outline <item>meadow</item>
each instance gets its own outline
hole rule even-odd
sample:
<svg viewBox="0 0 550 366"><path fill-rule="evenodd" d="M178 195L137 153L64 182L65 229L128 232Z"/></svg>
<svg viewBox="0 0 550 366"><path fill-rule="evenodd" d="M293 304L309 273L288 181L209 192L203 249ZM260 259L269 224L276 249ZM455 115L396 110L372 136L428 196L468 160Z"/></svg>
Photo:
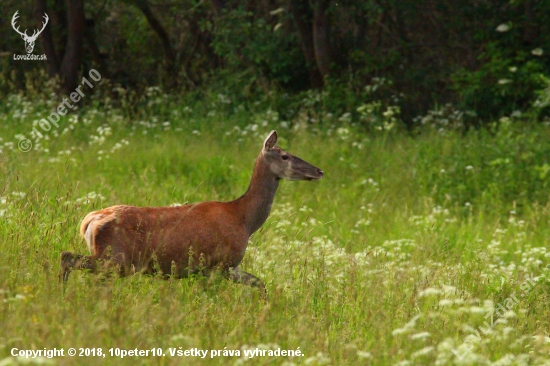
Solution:
<svg viewBox="0 0 550 366"><path fill-rule="evenodd" d="M2 103L0 116L0 365L24 364L297 365L550 365L549 239L550 235L550 132L547 125L506 118L491 127L465 132L427 127L413 133L396 128L370 132L328 114L321 125L304 112L288 122L267 107L249 111L234 105L230 114L224 97L216 104L192 107L169 101L153 89L138 114L130 116L123 106L93 100L39 138L30 131L61 102L55 97L38 100L15 94ZM172 205L209 200L233 200L245 192L264 139L272 129L279 131L279 146L324 170L325 176L320 182L281 182L268 222L252 236L242 267L265 281L269 294L269 304L263 304L257 290L217 278L162 279L143 275L107 279L81 272L72 273L65 290L58 282L59 256L62 251L89 254L78 232L79 223L88 212L120 203L142 206ZM67 348L95 349L96 356L23 359L11 355L12 350ZM120 357L108 353L110 348L124 350L162 349L166 356ZM170 356L170 352L190 350L220 350L217 356ZM261 356L262 350L301 350L293 356ZM34 142L30 152L21 152L17 142L25 136ZM106 357L97 356L98 347Z"/></svg>

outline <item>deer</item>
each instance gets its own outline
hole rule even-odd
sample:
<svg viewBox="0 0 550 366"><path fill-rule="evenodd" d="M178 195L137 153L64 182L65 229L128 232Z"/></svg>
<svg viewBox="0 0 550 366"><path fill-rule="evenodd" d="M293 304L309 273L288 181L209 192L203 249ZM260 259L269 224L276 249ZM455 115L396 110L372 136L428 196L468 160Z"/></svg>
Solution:
<svg viewBox="0 0 550 366"><path fill-rule="evenodd" d="M250 238L267 220L281 179L296 181L300 180L315 181L320 180L324 174L322 170L276 146L278 138L277 132L273 129L264 141L263 147L255 162L251 180L247 190L241 197L229 202L210 201L177 206L143 207L117 205L87 214L80 225L80 233L87 244L91 256L87 256L62 251L59 281L65 284L72 270L86 270L97 272L106 267L101 263L116 267L120 276L138 273L151 274L160 274L165 278L183 278L193 274L208 275L219 269L224 277L234 282L258 288L262 299L267 302L266 286L259 278L242 270L239 266L244 257Z"/></svg>
<svg viewBox="0 0 550 366"><path fill-rule="evenodd" d="M44 13L42 25L42 29L38 30L34 30L31 36L27 35L27 29L23 32L19 31L19 26L16 26L16 21L18 17L18 11L16 11L12 18L11 24L13 28L17 33L21 35L25 43L26 50L28 54L32 53L34 48L37 37L42 33L48 23L49 19L48 14Z"/></svg>

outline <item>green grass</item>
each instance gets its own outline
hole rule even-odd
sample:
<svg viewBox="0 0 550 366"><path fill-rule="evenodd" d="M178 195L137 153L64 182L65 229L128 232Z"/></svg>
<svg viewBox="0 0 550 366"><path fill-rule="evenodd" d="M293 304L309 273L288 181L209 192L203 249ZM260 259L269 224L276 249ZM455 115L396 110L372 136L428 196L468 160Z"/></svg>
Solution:
<svg viewBox="0 0 550 366"><path fill-rule="evenodd" d="M164 348L165 357L123 358L66 357L49 360L56 364L175 364L332 365L370 364L374 365L481 364L546 364L550 347L547 328L550 311L548 280L550 221L549 189L550 137L547 127L503 124L497 132L474 131L466 135L428 132L413 137L394 131L386 135L367 135L352 127L318 129L294 120L296 128L284 128L273 114L237 114L228 117L185 114L180 106L166 112L166 118L145 110L140 123L121 116L116 109L83 108L76 123L63 118L57 137L52 131L37 145L39 149L25 153L18 151L16 134L29 135L33 119L41 119L49 108L31 106L16 100L4 108L1 116L0 195L0 365L18 363L10 355L11 349L75 348L138 349ZM320 182L282 182L269 219L252 238L242 267L266 281L270 297L269 305L263 305L256 290L215 278L167 280L139 275L105 280L87 273L73 272L65 291L57 282L60 251L88 253L77 227L87 212L121 203L142 206L238 198L246 190L255 159L269 130L277 128L281 147L323 169L326 175ZM276 349L301 350L303 357L170 357L168 349L212 350ZM507 313L487 335L478 330L490 310L514 294L520 301ZM103 143L93 143L100 127L106 122L111 128ZM538 277L537 284L521 291L528 277ZM129 141L113 151L116 142ZM62 130L71 124L74 128L63 134Z"/></svg>

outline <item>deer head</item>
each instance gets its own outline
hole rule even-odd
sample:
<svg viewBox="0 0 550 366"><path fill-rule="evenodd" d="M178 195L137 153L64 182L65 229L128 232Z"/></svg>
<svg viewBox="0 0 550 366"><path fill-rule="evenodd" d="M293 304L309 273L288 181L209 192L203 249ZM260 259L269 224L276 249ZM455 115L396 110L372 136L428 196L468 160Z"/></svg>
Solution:
<svg viewBox="0 0 550 366"><path fill-rule="evenodd" d="M12 16L12 21L11 23L13 28L17 33L21 35L21 36L25 42L26 51L30 54L34 48L35 42L38 36L45 28L48 22L49 18L45 12L44 18L45 20L43 23L42 29L38 30L34 30L33 34L31 36L27 35L26 30L23 32L19 31L19 26L16 27L16 20L18 17L18 11Z"/></svg>
<svg viewBox="0 0 550 366"><path fill-rule="evenodd" d="M268 164L272 173L279 179L296 180L318 180L322 178L324 174L322 170L295 156L283 150L279 147L275 145L278 139L276 131L272 131L268 136L264 142L264 147L262 151L262 155Z"/></svg>

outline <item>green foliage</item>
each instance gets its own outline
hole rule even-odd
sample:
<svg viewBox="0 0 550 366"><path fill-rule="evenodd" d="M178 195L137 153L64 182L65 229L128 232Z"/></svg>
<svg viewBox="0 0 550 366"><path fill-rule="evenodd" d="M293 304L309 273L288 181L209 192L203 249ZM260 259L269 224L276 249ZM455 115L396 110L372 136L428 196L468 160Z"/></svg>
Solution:
<svg viewBox="0 0 550 366"><path fill-rule="evenodd" d="M540 75L541 81L544 86L544 88L536 91L537 97L533 104L533 108L532 113L535 117L539 117L542 115L548 118L548 114L550 105L550 78Z"/></svg>
<svg viewBox="0 0 550 366"><path fill-rule="evenodd" d="M526 111L530 106L536 95L536 91L543 87L541 74L548 71L538 57L524 51L514 52L503 50L499 43L489 43L484 53L480 55L481 60L486 60L479 69L472 71L464 69L458 71L453 75L454 87L460 98L460 107L477 111L478 115L484 120L510 114L515 111Z"/></svg>
<svg viewBox="0 0 550 366"><path fill-rule="evenodd" d="M493 132L482 130L475 134L475 144L471 138L454 140L451 146L447 143L442 149L462 152L454 155L442 155L436 164L432 159L420 159L419 169L423 170L429 178L425 183L433 189L432 193L441 202L448 198L463 204L477 202L482 205L503 200L510 202L518 202L522 205L532 202L546 202L548 198L549 181L546 175L550 146L543 143L528 124L523 126L519 123L514 124L510 119L505 117L493 125ZM425 152L419 151L419 155L423 156Z"/></svg>
<svg viewBox="0 0 550 366"><path fill-rule="evenodd" d="M220 95L230 99L225 110L236 112L234 108L255 109L254 103L267 104L283 118L290 120L308 108L300 104L318 93L324 111L340 116L351 112L351 121L369 124L356 110L362 106L381 101L380 115L390 106L399 106L399 120L412 130L422 117L448 108L465 113L473 111L476 115L459 122L466 129L488 123L518 111L540 120L548 116L548 108L530 110L550 73L549 53L550 13L549 1L509 0L436 2L411 0L376 2L329 2L327 11L331 72L325 76L323 92L311 91L310 71L318 68L313 60L307 68L304 49L315 49L314 41L300 31L292 6L287 2L243 1L223 1L219 10L209 1L128 0L117 2L85 2L86 32L81 70L85 72L93 67L100 68L102 75L111 80L112 87L125 90L125 96L113 92L111 97L123 99L131 113L140 113L127 99L138 102L151 87L170 87L172 93L216 103ZM7 29L1 42L0 92L3 97L20 92L34 92L47 82L45 62L25 62L13 60L13 54L24 52L21 36ZM52 16L48 28L52 33L56 52L61 55L66 44L66 30L63 24L65 5L51 0L46 2L47 10ZM18 9L22 28L33 29L37 20L32 18L34 2L9 0L0 3L0 10L9 17ZM174 54L174 66L168 74L166 56L157 32L160 26L167 35ZM307 29L313 30L313 10L308 2L301 2L304 7L301 17ZM374 80L387 80L386 93L371 94L365 89L375 84ZM148 15L158 19L156 31L137 4L152 10ZM312 120L325 120L319 111L309 112ZM37 42L36 54L44 53L41 42Z"/></svg>
<svg viewBox="0 0 550 366"><path fill-rule="evenodd" d="M202 29L214 33L211 45L217 56L221 59L225 66L223 72L214 76L221 79L216 81L215 85L220 85L226 92L247 98L269 90L273 84L290 90L304 89L308 87L303 58L297 47L297 35L288 31L283 24L288 25L288 15L284 12L263 17L239 7L226 12L214 22L208 21L202 21Z"/></svg>

